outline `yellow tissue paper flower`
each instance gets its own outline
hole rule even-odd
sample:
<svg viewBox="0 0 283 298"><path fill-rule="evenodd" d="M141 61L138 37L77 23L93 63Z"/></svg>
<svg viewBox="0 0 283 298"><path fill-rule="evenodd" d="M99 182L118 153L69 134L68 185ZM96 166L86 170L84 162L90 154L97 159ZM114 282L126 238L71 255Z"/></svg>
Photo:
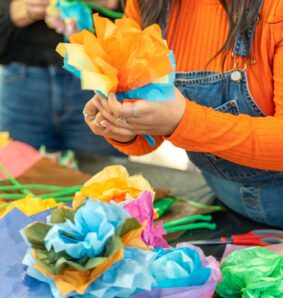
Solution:
<svg viewBox="0 0 283 298"><path fill-rule="evenodd" d="M152 192L153 190L149 183L142 175L138 175L130 176L126 169L122 166L118 165L113 165L105 168L85 183L80 191L76 193L73 203L73 207L76 209L78 207L84 202L86 198L98 199L103 201L108 202L112 200L118 202L125 201L127 194L134 198L137 198L139 194L143 191L147 190Z"/></svg>
<svg viewBox="0 0 283 298"><path fill-rule="evenodd" d="M0 209L0 218L4 217L8 213L15 208L16 208L23 212L25 215L30 216L44 211L55 207L59 205L55 200L51 198L49 199L44 199L44 200L39 198L33 197L29 195L25 197L25 198L17 200L13 202L5 208Z"/></svg>

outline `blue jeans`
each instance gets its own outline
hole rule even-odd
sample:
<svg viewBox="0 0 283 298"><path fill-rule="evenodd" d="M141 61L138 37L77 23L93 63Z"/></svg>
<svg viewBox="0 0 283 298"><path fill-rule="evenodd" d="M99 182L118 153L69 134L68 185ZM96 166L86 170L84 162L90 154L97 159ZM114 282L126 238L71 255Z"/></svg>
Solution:
<svg viewBox="0 0 283 298"><path fill-rule="evenodd" d="M12 63L9 65L1 67L0 76L0 131L9 131L12 138L27 143L36 148L45 145L48 150L53 151L71 149L78 153L87 154L112 155L122 155L101 137L94 135L85 123L82 111L86 102L93 96L93 92L82 91L80 85L80 81L64 70L51 66L45 68L25 66L19 63Z"/></svg>

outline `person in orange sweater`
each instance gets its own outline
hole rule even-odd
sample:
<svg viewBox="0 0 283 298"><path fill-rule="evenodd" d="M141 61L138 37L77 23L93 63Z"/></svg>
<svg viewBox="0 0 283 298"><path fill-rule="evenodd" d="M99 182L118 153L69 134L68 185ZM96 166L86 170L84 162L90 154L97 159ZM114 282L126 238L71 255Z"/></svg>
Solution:
<svg viewBox="0 0 283 298"><path fill-rule="evenodd" d="M108 101L98 95L86 104L86 121L95 134L102 135L115 147L129 155L143 155L153 150L166 140L186 150L192 162L199 167L211 188L223 203L234 210L257 221L276 226L283 227L283 0L197 0L128 0L126 10L126 16L133 18L143 27L158 22L164 30L169 46L174 52L177 64L176 83L176 98L166 102L153 102L141 100L122 103L117 101L114 94L109 95ZM151 147L142 136L144 134L155 135L156 147Z"/></svg>

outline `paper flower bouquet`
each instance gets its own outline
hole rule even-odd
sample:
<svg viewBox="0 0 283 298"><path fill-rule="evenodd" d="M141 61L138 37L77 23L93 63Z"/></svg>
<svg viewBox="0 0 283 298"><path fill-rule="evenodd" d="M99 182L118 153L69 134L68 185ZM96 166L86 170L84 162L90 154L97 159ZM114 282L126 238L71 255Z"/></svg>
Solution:
<svg viewBox="0 0 283 298"><path fill-rule="evenodd" d="M57 298L68 297L129 297L133 295L149 295L145 297L154 297L156 291L163 292L174 290L177 294L180 289L186 293L181 297L186 297L194 287L209 284L208 280L213 275L212 271L217 269L210 267L206 259L202 260L199 252L191 247L185 247L169 248L162 236L158 237L163 241L154 245L164 245L168 248L154 247L146 244L147 237L142 237L142 231L150 235L150 230L145 230L146 222L141 223L125 209L131 210L133 214L138 209L131 206L124 208L113 202L108 204L100 201L88 200L75 211L65 208L58 208L52 212L47 224L37 222L27 226L22 233L30 248L23 262L27 267L27 274L36 279L49 285L52 295ZM167 297L163 293L160 297Z"/></svg>
<svg viewBox="0 0 283 298"><path fill-rule="evenodd" d="M29 216L15 208L10 210L0 221L0 251L2 256L0 260L1 276L0 291L3 298L13 297L30 298L64 297L107 298L130 297L134 298L155 297L176 297L207 298L212 297L217 283L221 277L218 262L212 257L205 257L200 248L184 243L171 248L163 237L166 233L161 222L154 223L153 192L148 182L141 176L129 176L125 169L119 166L113 166L107 168L90 179L77 195L80 199L74 202L74 208L61 204L54 209Z"/></svg>

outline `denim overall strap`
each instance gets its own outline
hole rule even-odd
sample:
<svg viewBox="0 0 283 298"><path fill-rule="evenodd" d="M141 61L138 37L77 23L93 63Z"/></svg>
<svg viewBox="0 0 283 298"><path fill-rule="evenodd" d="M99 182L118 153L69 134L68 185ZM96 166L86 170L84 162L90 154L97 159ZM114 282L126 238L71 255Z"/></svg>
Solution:
<svg viewBox="0 0 283 298"><path fill-rule="evenodd" d="M248 29L247 36L244 35L246 34L240 33L236 39L235 45L233 50L233 54L244 57L249 57L254 37L256 22L252 24L251 24ZM247 15L250 11L255 10L256 10L256 14L259 15L264 0L258 0L256 7L252 6L250 2L245 10L245 14Z"/></svg>

